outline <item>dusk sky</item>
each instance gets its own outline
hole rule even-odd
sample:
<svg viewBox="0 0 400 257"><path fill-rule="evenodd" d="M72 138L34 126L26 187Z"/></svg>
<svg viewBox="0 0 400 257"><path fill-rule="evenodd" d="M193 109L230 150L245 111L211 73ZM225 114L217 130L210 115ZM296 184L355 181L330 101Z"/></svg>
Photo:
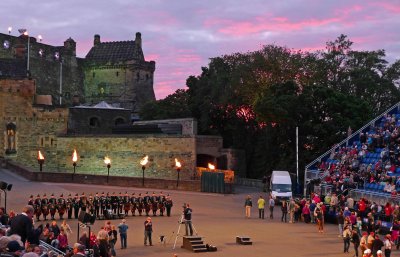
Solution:
<svg viewBox="0 0 400 257"><path fill-rule="evenodd" d="M258 50L263 45L272 44L310 51L324 48L326 42L334 40L341 34L347 35L354 43L353 48L357 50L370 50L385 49L390 63L400 58L400 0L265 0L201 0L73 0L64 1L48 0L22 0L18 1L2 0L0 4L0 33L8 33L9 25L13 28L12 35L19 36L18 28L26 28L31 36L41 35L44 43L52 45L62 45L65 40L71 37L77 42L77 56L84 57L92 46L94 34L100 34L102 42L134 40L136 31L142 33L143 50L147 61L154 60L156 64L154 87L157 99L161 99L180 88L185 88L186 79L191 75L199 75L203 66L207 66L210 58L232 53Z"/></svg>

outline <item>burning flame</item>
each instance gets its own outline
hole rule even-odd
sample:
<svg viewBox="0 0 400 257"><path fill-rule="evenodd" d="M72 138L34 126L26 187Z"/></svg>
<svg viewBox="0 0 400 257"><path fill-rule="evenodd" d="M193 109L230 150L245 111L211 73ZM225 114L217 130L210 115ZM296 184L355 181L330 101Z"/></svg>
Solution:
<svg viewBox="0 0 400 257"><path fill-rule="evenodd" d="M179 159L175 158L175 165L177 168L181 168L181 163L177 160Z"/></svg>
<svg viewBox="0 0 400 257"><path fill-rule="evenodd" d="M44 160L44 156L42 154L40 150L38 152L38 160Z"/></svg>
<svg viewBox="0 0 400 257"><path fill-rule="evenodd" d="M111 159L109 157L105 156L104 159L104 163L107 165L111 164Z"/></svg>
<svg viewBox="0 0 400 257"><path fill-rule="evenodd" d="M215 166L213 164L209 163L208 162L208 167L210 170L214 170L215 168Z"/></svg>
<svg viewBox="0 0 400 257"><path fill-rule="evenodd" d="M140 162L141 165L144 166L148 163L148 155L147 155L141 159Z"/></svg>
<svg viewBox="0 0 400 257"><path fill-rule="evenodd" d="M72 160L75 164L77 162L78 158L76 149L74 149L73 156L72 155Z"/></svg>

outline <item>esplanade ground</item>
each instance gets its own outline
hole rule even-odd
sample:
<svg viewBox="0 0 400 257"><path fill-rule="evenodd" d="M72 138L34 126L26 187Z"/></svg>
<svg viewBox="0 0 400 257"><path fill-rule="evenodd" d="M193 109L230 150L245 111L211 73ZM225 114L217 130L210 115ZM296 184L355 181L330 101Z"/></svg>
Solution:
<svg viewBox="0 0 400 257"><path fill-rule="evenodd" d="M153 217L153 247L143 245L145 217L134 217L130 216L126 218L129 227L128 234L128 248L120 251L120 241L116 243L117 256L170 257L175 253L179 256L196 256L253 257L264 256L273 257L306 256L354 256L354 251L352 246L349 254L343 254L343 242L338 236L338 227L327 223L324 234L318 233L315 225L300 223L291 224L280 222L281 211L279 206L275 207L273 220L269 219L268 209L266 209L266 220L258 219L258 211L255 204L260 194L267 198L266 194L257 189L245 187L235 187L235 194L217 194L168 190L162 192L170 194L174 203L171 217ZM14 210L18 212L26 205L31 194L65 194L106 192L141 193L159 191L159 189L130 188L113 186L99 186L93 185L31 182L5 169L0 169L0 179L13 185L12 190L7 193L7 211ZM189 203L193 211L193 223L198 234L204 237L204 242L218 247L218 252L194 253L180 247L183 239L179 236L175 250L172 249L176 237L182 210L183 203ZM252 219L245 219L244 200L248 194L253 197ZM69 239L69 244L73 245L77 240L77 232L78 220L67 220L73 231L72 238ZM250 236L254 245L239 245L234 242L237 235ZM104 225L104 220L96 220L91 229L97 233L102 225ZM164 247L159 240L159 235L164 235L167 239L167 243ZM119 225L120 219L112 220L112 224ZM182 225L180 234L184 234L184 225ZM2 205L4 200L4 195L2 195Z"/></svg>

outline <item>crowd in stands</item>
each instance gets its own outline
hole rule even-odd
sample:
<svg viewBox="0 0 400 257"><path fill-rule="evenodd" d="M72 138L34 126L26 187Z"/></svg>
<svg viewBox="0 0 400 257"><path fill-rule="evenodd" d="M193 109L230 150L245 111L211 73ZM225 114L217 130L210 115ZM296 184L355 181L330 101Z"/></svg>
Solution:
<svg viewBox="0 0 400 257"><path fill-rule="evenodd" d="M332 151L328 159L319 163L318 168L322 173L322 183L333 186L333 190L343 192L347 189L362 188L373 191L390 194L395 197L400 194L400 115L390 115L386 114L382 118L377 127L370 127L368 132L361 132L358 138L358 140L347 146L338 147Z"/></svg>

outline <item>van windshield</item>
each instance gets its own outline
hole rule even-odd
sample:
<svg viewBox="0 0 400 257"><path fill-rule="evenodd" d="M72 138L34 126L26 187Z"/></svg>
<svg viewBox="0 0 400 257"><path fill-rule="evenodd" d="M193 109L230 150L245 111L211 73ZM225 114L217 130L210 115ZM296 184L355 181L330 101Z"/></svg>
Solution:
<svg viewBox="0 0 400 257"><path fill-rule="evenodd" d="M272 191L281 192L291 192L291 184L273 184L272 187Z"/></svg>

